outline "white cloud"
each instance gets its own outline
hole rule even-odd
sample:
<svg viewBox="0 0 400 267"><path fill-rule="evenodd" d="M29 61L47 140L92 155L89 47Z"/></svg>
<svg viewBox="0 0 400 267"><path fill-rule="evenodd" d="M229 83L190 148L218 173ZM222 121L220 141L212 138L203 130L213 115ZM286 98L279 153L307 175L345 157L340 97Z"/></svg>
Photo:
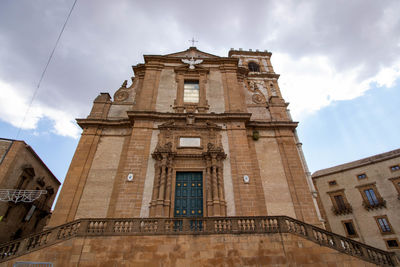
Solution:
<svg viewBox="0 0 400 267"><path fill-rule="evenodd" d="M283 95L288 102L295 118L309 114L329 105L334 101L353 99L361 95L375 83L379 86L392 87L399 76L400 56L400 1L388 0L383 3L371 0L338 1L255 1L250 5L244 1L235 0L231 4L210 0L206 0L199 6L193 1L174 1L154 3L143 1L119 1L115 3L102 0L94 4L90 1L78 2L74 10L49 67L39 92L23 127L33 129L41 118L48 118L54 122L53 131L60 135L77 136L78 129L73 122L74 117L83 117L87 115L92 101L100 91L108 91L112 95L122 82L132 76L130 66L143 62L142 55L172 53L189 47L188 40L193 36L200 41L197 45L201 50L226 57L229 47L236 47L267 49L273 52L273 64L277 73L281 73L280 84ZM70 2L57 3L50 1L34 2L25 0L23 5L12 2L0 11L0 69L2 95L0 99L0 115L3 120L19 127L30 99L25 89L36 83L39 77L65 18L71 6ZM43 6L47 13L43 17Z"/></svg>
<svg viewBox="0 0 400 267"><path fill-rule="evenodd" d="M36 129L39 121L42 119L47 118L53 122L52 132L62 136L68 136L76 139L79 135L80 131L74 122L73 116L61 110L49 107L36 101L35 100L29 109L30 97L32 96L26 96L18 92L27 91L20 88L15 88L18 86L13 86L0 80L0 88L2 93L0 95L0 118L4 121L18 128L27 129Z"/></svg>
<svg viewBox="0 0 400 267"><path fill-rule="evenodd" d="M390 67L381 68L375 76L359 81L360 74L363 70L363 65L344 71L339 71L334 68L332 63L328 57L322 56L310 56L294 59L287 54L275 53L272 58L275 68L275 72L283 74L280 79L280 85L283 96L287 101L291 103L289 107L295 119L300 119L320 109L329 105L334 101L349 100L362 96L375 83L380 87L393 87L396 80L400 78L400 62L394 64Z"/></svg>

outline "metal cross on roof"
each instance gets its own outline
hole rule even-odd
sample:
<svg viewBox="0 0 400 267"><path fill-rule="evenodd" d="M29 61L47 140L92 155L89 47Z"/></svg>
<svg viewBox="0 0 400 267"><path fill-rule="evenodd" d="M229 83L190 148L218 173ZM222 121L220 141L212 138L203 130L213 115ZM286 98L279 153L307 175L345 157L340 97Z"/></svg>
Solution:
<svg viewBox="0 0 400 267"><path fill-rule="evenodd" d="M191 40L188 41L192 43L192 47L194 47L194 43L197 42L199 42L195 40L193 36Z"/></svg>

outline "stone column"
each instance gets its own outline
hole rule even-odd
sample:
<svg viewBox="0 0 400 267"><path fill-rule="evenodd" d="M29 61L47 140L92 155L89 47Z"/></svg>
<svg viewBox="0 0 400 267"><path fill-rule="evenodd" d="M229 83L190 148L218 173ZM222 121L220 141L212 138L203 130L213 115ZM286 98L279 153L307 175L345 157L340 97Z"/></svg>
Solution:
<svg viewBox="0 0 400 267"><path fill-rule="evenodd" d="M206 175L205 179L206 185L206 193L207 197L206 201L207 209L207 216L213 216L213 212L212 205L213 207L212 192L212 183L211 178L212 180L211 173L211 162L209 157L207 157L206 160Z"/></svg>
<svg viewBox="0 0 400 267"><path fill-rule="evenodd" d="M156 159L155 168L155 176L153 188L152 200L150 203L150 217L154 217L155 215L155 211L157 202L158 194L159 194L160 178L161 170L160 163L159 159Z"/></svg>
<svg viewBox="0 0 400 267"><path fill-rule="evenodd" d="M217 171L217 168L216 155L211 155L212 159L211 158L212 168L212 192L213 196L214 216L220 216L220 209L218 193Z"/></svg>
<svg viewBox="0 0 400 267"><path fill-rule="evenodd" d="M168 161L167 170L167 178L166 191L164 205L164 216L169 217L170 213L170 208L172 199L171 198L171 194L172 178L172 174L173 170L172 165L172 161L171 157Z"/></svg>
<svg viewBox="0 0 400 267"><path fill-rule="evenodd" d="M223 177L222 169L222 165L221 158L218 158L217 171L218 192L218 194L220 205L220 211L221 211L220 215L222 216L226 216L226 205L224 197Z"/></svg>

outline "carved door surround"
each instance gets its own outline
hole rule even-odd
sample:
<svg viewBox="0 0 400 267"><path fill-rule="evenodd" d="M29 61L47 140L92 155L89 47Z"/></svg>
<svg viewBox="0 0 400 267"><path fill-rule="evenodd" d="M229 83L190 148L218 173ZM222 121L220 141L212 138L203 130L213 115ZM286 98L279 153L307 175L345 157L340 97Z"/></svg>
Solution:
<svg viewBox="0 0 400 267"><path fill-rule="evenodd" d="M221 132L221 127L208 121L200 122L195 122L194 113L187 116L186 120L172 120L158 126L160 132L158 138L158 143L152 155L155 160L155 173L152 197L150 204L150 217L173 217L175 194L176 172L203 172L203 206L204 216L226 216L226 203L224 193L223 162L226 157L222 147L220 130ZM179 146L181 137L201 138L200 146Z"/></svg>
<svg viewBox="0 0 400 267"><path fill-rule="evenodd" d="M185 112L189 113L194 112L205 113L209 108L209 106L206 97L206 93L205 86L207 82L207 77L209 70L198 66L194 69L190 69L187 65L175 68L174 70L176 74L177 92L176 98L174 102L174 108L176 112L181 113ZM199 103L188 103L184 102L183 98L184 94L184 84L185 80L199 81Z"/></svg>

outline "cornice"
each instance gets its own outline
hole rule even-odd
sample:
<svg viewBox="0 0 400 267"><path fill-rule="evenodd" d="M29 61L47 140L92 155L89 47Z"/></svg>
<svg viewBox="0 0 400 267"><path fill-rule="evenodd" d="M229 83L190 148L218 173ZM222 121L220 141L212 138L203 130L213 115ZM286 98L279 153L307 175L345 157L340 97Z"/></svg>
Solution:
<svg viewBox="0 0 400 267"><path fill-rule="evenodd" d="M145 55L144 58L146 64L156 61L156 62L165 63L182 63L181 59L185 59L188 57L173 57L158 55ZM202 64L213 64L230 63L234 63L232 64L238 63L239 59L237 58L221 57L217 57L219 58L199 58L203 60ZM144 65L142 64L137 64L140 65Z"/></svg>
<svg viewBox="0 0 400 267"><path fill-rule="evenodd" d="M185 64L174 68L174 72L177 73L190 74L195 73L204 74L208 74L209 72L209 70L210 69L195 65L197 66L193 69L190 69L188 65Z"/></svg>
<svg viewBox="0 0 400 267"><path fill-rule="evenodd" d="M131 123L129 119L120 119L116 120L98 119L87 118L85 119L76 119L78 125L83 129L86 127L93 126L120 126L124 127L131 126Z"/></svg>
<svg viewBox="0 0 400 267"><path fill-rule="evenodd" d="M270 78L279 79L280 75L280 74L273 73L267 72L269 73L251 73L251 71L248 75L249 78L256 78L254 77L261 78Z"/></svg>
<svg viewBox="0 0 400 267"><path fill-rule="evenodd" d="M264 122L256 121L249 121L246 125L246 126L260 129L263 128L289 128L293 129L297 128L298 124L298 122L290 121L268 121Z"/></svg>
<svg viewBox="0 0 400 267"><path fill-rule="evenodd" d="M239 56L243 55L260 56L266 56L271 57L272 55L272 53L267 51L253 51L235 50L230 50L228 54L229 57L231 57L235 55Z"/></svg>
<svg viewBox="0 0 400 267"><path fill-rule="evenodd" d="M160 113L162 112L146 111L127 111L127 114L132 123L137 119L142 120L159 120L157 121L166 120L186 120L188 115L193 115L196 120L226 121L242 121L246 122L250 120L251 113L221 113L217 114L213 113L172 113L166 112Z"/></svg>
<svg viewBox="0 0 400 267"><path fill-rule="evenodd" d="M312 179L318 179L318 178L330 175L341 172L343 172L365 166L385 161L395 158L399 158L400 156L400 149L396 149L391 151L379 154L369 157L354 161L343 164L328 168L319 170L313 173L312 175Z"/></svg>
<svg viewBox="0 0 400 267"><path fill-rule="evenodd" d="M217 114L213 113L177 113L145 111L127 111L129 119L108 120L106 119L94 119L90 118L82 119L76 119L78 125L82 128L93 126L105 126L129 127L133 124L135 120L152 120L157 121L180 120L186 120L188 115L194 116L196 121L210 121L214 122L217 121L221 122L234 121L242 121L246 123L246 126L260 129L263 128L289 128L294 129L298 126L298 122L288 121L268 121L264 122L256 121L250 121L251 113L221 113Z"/></svg>

